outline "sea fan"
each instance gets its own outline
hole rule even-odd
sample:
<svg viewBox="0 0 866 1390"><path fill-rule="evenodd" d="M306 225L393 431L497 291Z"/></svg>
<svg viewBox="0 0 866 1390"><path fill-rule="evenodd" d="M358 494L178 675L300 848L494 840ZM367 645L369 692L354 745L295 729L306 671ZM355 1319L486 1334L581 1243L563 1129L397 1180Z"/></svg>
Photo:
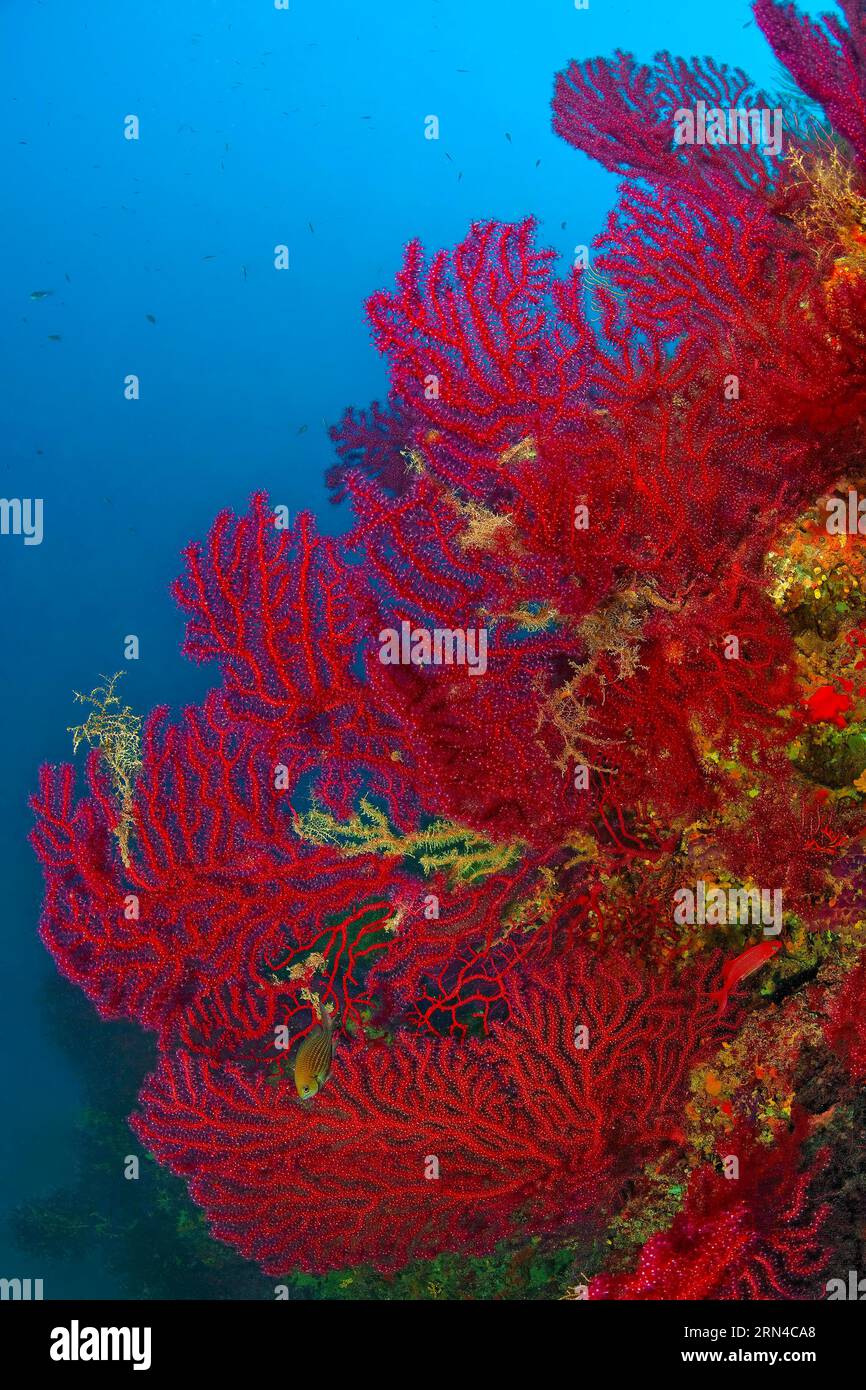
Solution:
<svg viewBox="0 0 866 1390"><path fill-rule="evenodd" d="M759 147L676 147L671 124L679 107L761 103L743 73L662 56L641 68L627 55L570 66L555 84L555 129L624 178L617 208L597 248L599 324L587 322L579 270L560 278L534 224L475 223L458 246L430 257L413 241L394 287L368 302L372 332L391 369L388 403L343 418L331 482L354 516L344 538L322 537L306 513L289 525L256 493L245 515L220 514L205 544L189 546L174 594L187 616L186 655L217 664L221 686L176 719L158 710L146 721L133 785L119 803L106 747L93 747L79 800L71 768L42 769L33 839L46 875L41 933L58 964L107 1017L130 1017L156 1033L160 1064L143 1086L134 1130L159 1158L187 1177L216 1234L276 1273L371 1262L384 1269L445 1250L489 1251L498 1240L531 1232L596 1234L643 1166L682 1144L688 1073L719 1037L707 1008L718 940L674 922L674 891L698 878L747 887L771 877L798 932L835 922L833 863L861 832L858 782L835 802L802 771L804 739L814 760L857 709L853 682L841 726L817 732L803 688L805 661L829 685L835 633L853 607L853 578L808 637L807 608L823 591L804 567L797 519L842 477L866 473L862 436L866 278L859 6L847 5L851 34L759 0L760 22L808 93L822 102L839 140L798 141L784 160ZM684 1213L648 1245L634 1276L598 1276L593 1296L778 1297L819 1270L822 1218L796 1165L800 1131L772 1154L773 1190L755 1175L734 1193L708 1168L693 1177ZM338 1035L332 1074L308 1107L298 1103L286 1059L327 1009ZM836 1019L833 1036L859 1070L856 1037ZM792 990L797 978L781 957L769 986ZM730 940L742 945L751 924L734 921ZM820 804L824 839L806 830Z"/></svg>

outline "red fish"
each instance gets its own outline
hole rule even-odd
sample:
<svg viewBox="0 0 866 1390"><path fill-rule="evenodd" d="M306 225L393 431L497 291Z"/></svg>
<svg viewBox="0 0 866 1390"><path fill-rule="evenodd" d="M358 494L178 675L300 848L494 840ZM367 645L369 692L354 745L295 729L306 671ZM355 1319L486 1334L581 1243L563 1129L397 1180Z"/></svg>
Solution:
<svg viewBox="0 0 866 1390"><path fill-rule="evenodd" d="M763 941L749 947L724 965L722 972L722 985L720 989L711 992L710 998L719 1002L718 1017L723 1013L728 1001L728 996L733 988L771 959L781 948L781 943L777 941Z"/></svg>

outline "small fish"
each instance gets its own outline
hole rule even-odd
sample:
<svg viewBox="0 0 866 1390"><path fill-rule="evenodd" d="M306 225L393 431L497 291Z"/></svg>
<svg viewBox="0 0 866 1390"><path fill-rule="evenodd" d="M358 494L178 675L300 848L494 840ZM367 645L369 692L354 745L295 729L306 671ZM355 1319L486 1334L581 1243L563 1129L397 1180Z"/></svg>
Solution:
<svg viewBox="0 0 866 1390"><path fill-rule="evenodd" d="M57 334L48 335L48 340L54 342L58 342L62 341L61 335Z"/></svg>
<svg viewBox="0 0 866 1390"><path fill-rule="evenodd" d="M505 136L506 140L510 143L512 143L512 138L510 134L511 133L505 132Z"/></svg>
<svg viewBox="0 0 866 1390"><path fill-rule="evenodd" d="M69 283L71 283L71 278L68 273L64 273L65 275L65 280Z"/></svg>
<svg viewBox="0 0 866 1390"><path fill-rule="evenodd" d="M246 265L242 265L241 268L242 276L245 282L247 279L247 269Z"/></svg>
<svg viewBox="0 0 866 1390"><path fill-rule="evenodd" d="M309 425L305 424L298 429L297 434L301 435L307 431Z"/></svg>
<svg viewBox="0 0 866 1390"><path fill-rule="evenodd" d="M763 941L749 947L723 966L721 988L710 993L710 998L719 1003L718 1016L722 1014L726 1008L730 992L742 981L774 957L781 948L781 943L777 941Z"/></svg>
<svg viewBox="0 0 866 1390"><path fill-rule="evenodd" d="M31 300L38 301L43 299L46 297L53 295L54 291L49 289L50 290L36 290L30 293L29 297Z"/></svg>
<svg viewBox="0 0 866 1390"><path fill-rule="evenodd" d="M321 1023L312 1030L301 1043L294 1061L294 1079L298 1095L302 1099L308 1099L317 1093L325 1083L330 1072L334 1049L332 1020L326 1006L321 1007Z"/></svg>
<svg viewBox="0 0 866 1390"><path fill-rule="evenodd" d="M540 166L541 160L542 159L538 159L535 164L536 169Z"/></svg>
<svg viewBox="0 0 866 1390"><path fill-rule="evenodd" d="M210 254L202 257L202 261L210 261L216 258L215 254Z"/></svg>
<svg viewBox="0 0 866 1390"><path fill-rule="evenodd" d="M308 226L310 230L311 233L314 234L314 228L312 223L308 221Z"/></svg>
<svg viewBox="0 0 866 1390"><path fill-rule="evenodd" d="M148 314L144 317L146 317L147 321L152 324L156 324L157 320L152 314Z"/></svg>
<svg viewBox="0 0 866 1390"><path fill-rule="evenodd" d="M462 179L463 175L462 171L458 173L457 181L460 182Z"/></svg>

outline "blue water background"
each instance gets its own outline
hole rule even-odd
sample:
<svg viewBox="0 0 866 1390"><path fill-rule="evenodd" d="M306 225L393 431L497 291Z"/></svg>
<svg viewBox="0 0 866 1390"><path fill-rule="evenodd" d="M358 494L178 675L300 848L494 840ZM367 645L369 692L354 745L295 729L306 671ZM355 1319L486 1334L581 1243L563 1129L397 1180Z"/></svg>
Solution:
<svg viewBox="0 0 866 1390"><path fill-rule="evenodd" d="M44 498L45 536L40 547L0 536L2 711L0 1025L3 1071L0 1206L42 1196L68 1182L82 1092L77 1068L47 1034L40 990L53 965L36 938L42 879L25 841L30 822L26 802L40 763L70 757L68 726L81 718L71 694L125 665L124 695L139 711L200 699L215 675L181 658L182 620L167 591L185 543L203 536L220 508L240 509L258 487L295 512L311 507L328 531L344 529L346 514L330 505L321 479L334 454L325 430L350 403L362 406L386 392L385 370L370 343L362 304L373 289L391 284L406 241L418 234L431 249L456 243L474 219L535 217L565 263L600 231L614 198L615 180L551 134L549 105L554 75L570 59L629 49L645 60L664 47L745 66L760 83L773 80L775 64L742 0L720 6L592 2L585 12L568 0L420 0L361 4L346 0L293 0L287 13L265 0L174 0L19 3L5 0L0 14L3 222L0 358L0 494ZM42 1275L48 1296L109 1297L120 1289L92 1253L27 1269L0 1224L0 1276ZM141 400L125 401L122 380L130 372L141 377ZM423 139L423 119L433 113L442 122L439 142ZM274 271L276 244L290 246L291 270ZM123 139L124 116L140 116L141 139ZM122 657L126 634L141 638L138 662Z"/></svg>

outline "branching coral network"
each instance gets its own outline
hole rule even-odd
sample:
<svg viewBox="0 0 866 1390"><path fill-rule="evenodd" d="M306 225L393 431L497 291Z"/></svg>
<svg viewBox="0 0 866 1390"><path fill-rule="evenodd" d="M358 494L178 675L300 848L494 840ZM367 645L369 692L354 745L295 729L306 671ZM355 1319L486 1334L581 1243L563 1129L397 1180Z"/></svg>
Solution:
<svg viewBox="0 0 866 1390"><path fill-rule="evenodd" d="M187 616L186 656L218 666L219 684L199 708L150 714L132 759L90 719L86 792L76 797L73 768L42 768L32 837L46 877L41 933L57 964L107 1018L128 1017L156 1034L160 1061L140 1093L132 1128L155 1157L185 1178L216 1234L273 1274L372 1265L386 1271L443 1252L482 1254L538 1236L570 1245L587 1298L818 1298L840 1245L830 1154L864 1078L861 870L866 814L866 685L858 635L866 620L866 559L861 531L829 532L822 505L865 479L866 6L845 0L846 27L761 0L755 14L778 56L824 115L788 134L784 149L674 142L677 110L774 107L739 71L662 56L642 67L627 54L572 65L555 80L554 129L622 178L618 201L587 275L579 266L562 277L532 222L475 224L458 247L429 256L413 241L395 286L367 304L375 342L390 363L390 399L343 418L329 482L353 514L345 537L324 538L308 513L289 523L258 493L244 516L221 513L204 544L190 546L174 594ZM725 963L766 936L761 915L677 918L677 900L759 902L766 888L784 904L780 951L725 975L736 984L723 1018L710 998ZM332 1071L309 1103L297 1097L289 1060L326 1011L336 1029ZM822 1055L836 1058L836 1090L816 1101L808 1066ZM485 669L466 656L484 632Z"/></svg>

